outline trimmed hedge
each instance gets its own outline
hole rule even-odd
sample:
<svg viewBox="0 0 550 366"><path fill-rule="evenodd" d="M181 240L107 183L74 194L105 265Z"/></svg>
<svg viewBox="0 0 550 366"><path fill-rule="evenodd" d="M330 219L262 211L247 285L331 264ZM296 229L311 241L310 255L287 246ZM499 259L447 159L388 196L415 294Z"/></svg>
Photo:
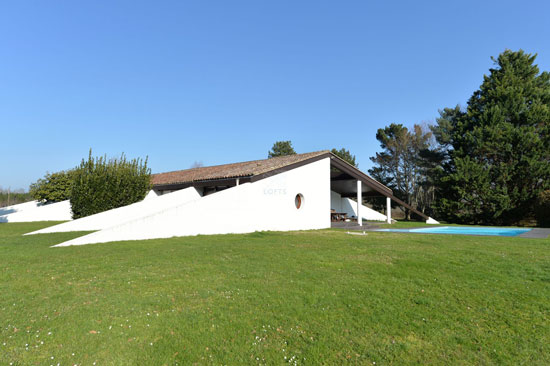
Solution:
<svg viewBox="0 0 550 366"><path fill-rule="evenodd" d="M74 179L70 199L74 219L80 218L127 205L143 200L151 187L151 171L147 164L147 160L137 159L128 160L124 154L118 159L108 160L104 157L93 158L91 150L87 161L83 159L80 165L74 172Z"/></svg>

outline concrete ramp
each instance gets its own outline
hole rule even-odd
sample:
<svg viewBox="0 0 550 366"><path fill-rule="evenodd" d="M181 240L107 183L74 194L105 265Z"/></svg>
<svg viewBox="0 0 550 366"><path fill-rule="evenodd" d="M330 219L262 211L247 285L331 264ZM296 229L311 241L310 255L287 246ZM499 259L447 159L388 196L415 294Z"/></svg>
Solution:
<svg viewBox="0 0 550 366"><path fill-rule="evenodd" d="M383 214L368 207L362 204L360 209L361 215L363 220L370 221L386 221L387 217ZM346 212L350 216L357 216L357 202L352 200L348 198L342 198L342 205L343 211L341 212Z"/></svg>
<svg viewBox="0 0 550 366"><path fill-rule="evenodd" d="M67 200L61 202L45 204L40 203L37 201L28 202L21 204L5 207L0 210L0 222L10 223L17 222L49 221L63 221L72 220L70 202Z"/></svg>
<svg viewBox="0 0 550 366"><path fill-rule="evenodd" d="M188 202L155 212L144 212L141 217L56 245L65 246L127 240L137 240L206 234L243 233L272 230L280 231L330 228L330 162L328 158L251 183L246 183Z"/></svg>
<svg viewBox="0 0 550 366"><path fill-rule="evenodd" d="M331 191L331 208L340 213L346 213L348 217L357 216L357 202L349 198L343 197L339 194L337 192ZM372 221L386 221L387 217L383 214L376 211L364 205L361 205L361 215L363 220Z"/></svg>
<svg viewBox="0 0 550 366"><path fill-rule="evenodd" d="M118 225L135 219L145 215L160 211L195 200L199 199L200 195L194 187L185 189L160 196L157 196L153 193L148 194L144 200L136 203L85 217L29 233L24 235L42 234L47 233L79 231L95 231Z"/></svg>
<svg viewBox="0 0 550 366"><path fill-rule="evenodd" d="M37 208L40 205L38 201L34 200L35 201L31 201L9 206L3 207L0 208L0 217L25 210Z"/></svg>
<svg viewBox="0 0 550 366"><path fill-rule="evenodd" d="M361 215L363 220L370 221L386 221L386 215L381 214L381 213L370 208L364 205L361 205ZM342 200L342 210L350 216L357 216L357 202L349 198L344 197Z"/></svg>

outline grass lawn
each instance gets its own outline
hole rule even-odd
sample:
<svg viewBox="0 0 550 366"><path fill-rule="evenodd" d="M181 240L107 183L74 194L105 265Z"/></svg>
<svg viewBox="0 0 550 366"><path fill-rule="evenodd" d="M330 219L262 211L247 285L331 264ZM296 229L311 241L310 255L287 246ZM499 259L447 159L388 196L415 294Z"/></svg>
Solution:
<svg viewBox="0 0 550 366"><path fill-rule="evenodd" d="M423 227L451 226L450 225L444 224L435 224L437 225L430 224L426 224L425 221L413 221L399 220L391 224L377 222L373 222L371 223L380 227L380 228L399 229L405 229Z"/></svg>
<svg viewBox="0 0 550 366"><path fill-rule="evenodd" d="M46 223L0 224L0 365L31 365L96 365L287 364L442 365L503 364L550 365L550 239L538 239L382 233L354 236L332 230L305 232L192 237L54 248L48 246L79 236L77 232L24 237L20 234L51 225Z"/></svg>

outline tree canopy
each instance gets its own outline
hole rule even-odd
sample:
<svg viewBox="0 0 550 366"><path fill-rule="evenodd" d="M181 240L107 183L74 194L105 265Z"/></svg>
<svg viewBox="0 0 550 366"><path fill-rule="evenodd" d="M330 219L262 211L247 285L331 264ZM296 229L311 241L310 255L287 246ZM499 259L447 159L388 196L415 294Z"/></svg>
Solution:
<svg viewBox="0 0 550 366"><path fill-rule="evenodd" d="M292 145L291 141L278 141L273 144L273 145L271 149L268 153L268 158L270 158L282 156L292 155L296 154L296 152L292 146Z"/></svg>
<svg viewBox="0 0 550 366"><path fill-rule="evenodd" d="M350 164L358 168L358 164L356 163L356 159L355 155L352 155L350 151L345 149L346 148L342 148L339 150L338 150L334 148L330 151Z"/></svg>
<svg viewBox="0 0 550 366"><path fill-rule="evenodd" d="M53 173L47 173L44 177L39 179L30 185L29 192L32 198L41 202L50 203L63 201L69 199L72 188L74 170L68 170L66 171L61 171Z"/></svg>
<svg viewBox="0 0 550 366"><path fill-rule="evenodd" d="M0 186L0 207L4 207L26 202L33 200L33 198L28 191L27 193L22 189L10 190L12 189L4 189Z"/></svg>
<svg viewBox="0 0 550 366"><path fill-rule="evenodd" d="M424 212L430 205L433 198L433 186L426 186L427 178L427 168L422 159L422 152L430 147L431 132L426 131L419 125L414 125L412 131L401 124L393 123L382 129L378 129L376 137L383 151L376 154L371 160L376 165L368 171L373 177L393 190L395 195L413 207ZM407 219L410 219L410 211L404 208Z"/></svg>
<svg viewBox="0 0 550 366"><path fill-rule="evenodd" d="M444 109L432 130L439 144L438 152L442 154L442 173L438 182L439 192L438 211L448 219L456 222L479 223L512 224L533 213L537 198L544 189L550 189L550 73L541 72L534 62L536 57L521 50L516 52L506 50L496 58L492 58L495 65L484 78L482 85L472 95L465 110L458 107Z"/></svg>
<svg viewBox="0 0 550 366"><path fill-rule="evenodd" d="M545 190L540 193L538 199L535 209L535 215L539 225L545 227L550 227L550 190Z"/></svg>

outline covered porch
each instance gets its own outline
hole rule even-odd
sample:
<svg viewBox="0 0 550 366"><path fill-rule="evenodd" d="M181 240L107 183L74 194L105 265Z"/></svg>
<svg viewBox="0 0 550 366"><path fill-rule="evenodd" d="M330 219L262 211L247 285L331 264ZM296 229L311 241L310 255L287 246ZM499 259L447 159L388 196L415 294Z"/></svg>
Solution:
<svg viewBox="0 0 550 366"><path fill-rule="evenodd" d="M337 196L347 200L348 204L354 204L353 211L355 214L351 224L358 226L363 226L363 217L368 217L371 213L366 211L371 209L363 205L364 198L369 197L385 197L386 214L385 222L392 224L391 209L391 203L393 200L396 204L408 209L412 212L424 219L428 223L438 223L438 222L394 196L392 190L365 174L353 166L341 159L335 156L331 156L330 165L330 175L331 197L337 197L331 200L331 206L338 206ZM331 222L340 220L333 220L335 215L340 215L344 212L338 212L338 207L331 207ZM375 220L380 221L379 216Z"/></svg>

